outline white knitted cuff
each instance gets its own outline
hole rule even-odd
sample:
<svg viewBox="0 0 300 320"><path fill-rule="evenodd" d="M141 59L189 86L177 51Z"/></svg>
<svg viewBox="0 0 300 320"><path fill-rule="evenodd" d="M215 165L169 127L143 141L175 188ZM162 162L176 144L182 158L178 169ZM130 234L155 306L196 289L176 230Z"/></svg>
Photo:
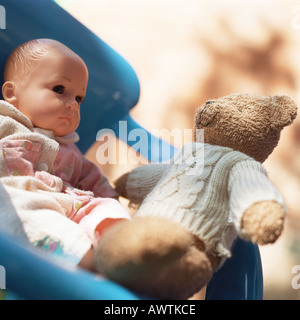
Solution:
<svg viewBox="0 0 300 320"><path fill-rule="evenodd" d="M249 207L255 203L263 201L268 201L272 200L277 202L285 208L284 200L279 192L269 179L266 172L260 163L253 161L244 161L234 166L231 171L229 181L230 205L230 217L233 221L241 237L247 238L245 231L241 229L241 221L243 214Z"/></svg>

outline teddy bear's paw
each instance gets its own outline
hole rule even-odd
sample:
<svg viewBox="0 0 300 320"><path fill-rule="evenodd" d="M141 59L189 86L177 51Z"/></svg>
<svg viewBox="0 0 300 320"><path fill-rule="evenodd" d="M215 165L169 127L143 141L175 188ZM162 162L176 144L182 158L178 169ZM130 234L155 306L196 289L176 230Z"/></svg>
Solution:
<svg viewBox="0 0 300 320"><path fill-rule="evenodd" d="M96 270L111 279L133 290L155 298L168 299L187 299L200 290L211 278L213 271L210 261L204 251L205 247L203 242L179 226L165 219L157 218L144 217L134 219L130 221L121 222L108 231L100 242L95 254L95 260Z"/></svg>
<svg viewBox="0 0 300 320"><path fill-rule="evenodd" d="M242 219L241 226L245 231L252 241L257 243L261 245L275 242L281 234L284 226L284 222L285 212L283 207L278 203L274 201L262 201L254 204L247 209L244 214Z"/></svg>

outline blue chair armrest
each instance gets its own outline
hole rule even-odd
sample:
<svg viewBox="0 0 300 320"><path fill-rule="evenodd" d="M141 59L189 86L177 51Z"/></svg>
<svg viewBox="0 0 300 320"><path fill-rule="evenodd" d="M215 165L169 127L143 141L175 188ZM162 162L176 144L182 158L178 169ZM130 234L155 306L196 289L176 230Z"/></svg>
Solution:
<svg viewBox="0 0 300 320"><path fill-rule="evenodd" d="M125 124L120 126L120 122L116 122L112 128L118 138L127 144L131 147L135 148L139 145L136 139L130 139L130 135L133 133L134 138L140 137L138 138L143 139L143 143L146 143L147 147L145 148L137 149L138 152L152 163L160 163L168 160L172 158L178 149L169 143L158 137L152 134L144 128L136 121L132 118L130 114L126 114L120 121Z"/></svg>

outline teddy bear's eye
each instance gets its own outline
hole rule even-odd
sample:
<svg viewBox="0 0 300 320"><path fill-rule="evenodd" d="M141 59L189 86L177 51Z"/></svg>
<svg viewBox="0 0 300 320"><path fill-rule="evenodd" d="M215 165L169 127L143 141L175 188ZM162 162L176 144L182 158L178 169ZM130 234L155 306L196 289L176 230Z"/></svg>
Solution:
<svg viewBox="0 0 300 320"><path fill-rule="evenodd" d="M206 105L212 104L214 101L212 100L210 100L206 102Z"/></svg>

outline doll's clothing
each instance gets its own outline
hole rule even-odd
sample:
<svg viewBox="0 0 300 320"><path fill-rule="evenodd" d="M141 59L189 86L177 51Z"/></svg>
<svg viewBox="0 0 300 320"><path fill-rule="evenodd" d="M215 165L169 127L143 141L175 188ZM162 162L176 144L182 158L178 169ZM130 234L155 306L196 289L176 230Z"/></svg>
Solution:
<svg viewBox="0 0 300 320"><path fill-rule="evenodd" d="M100 238L100 234L104 232L106 227L105 220L113 220L117 221L125 219L130 219L128 212L123 208L117 200L110 198L94 197L73 188L66 188L65 193L69 194L72 198L73 202L73 207L71 212L68 217L69 218L79 224L85 231L91 240L93 245L96 246ZM99 226L102 228L99 231Z"/></svg>
<svg viewBox="0 0 300 320"><path fill-rule="evenodd" d="M61 178L64 183L64 192L71 196L73 203L72 210L67 216L72 220L80 224L88 234L94 245L98 242L99 236L96 231L97 226L106 219L131 219L128 213L118 201L112 198L119 196L115 190L111 187L106 178L95 164L84 157L74 143L66 144L62 143L54 163L53 176Z"/></svg>
<svg viewBox="0 0 300 320"><path fill-rule="evenodd" d="M44 239L50 239L57 243L64 254L72 257L78 262L96 241L98 237L95 231L97 225L107 219L126 219L131 217L117 200L109 198L117 195L96 165L84 158L74 143L80 139L76 133L63 137L54 137L52 131L34 128L30 120L10 104L4 101L0 101L0 201L6 204L0 212L0 220L4 222L0 224L0 229L24 239L35 245L44 243Z"/></svg>

